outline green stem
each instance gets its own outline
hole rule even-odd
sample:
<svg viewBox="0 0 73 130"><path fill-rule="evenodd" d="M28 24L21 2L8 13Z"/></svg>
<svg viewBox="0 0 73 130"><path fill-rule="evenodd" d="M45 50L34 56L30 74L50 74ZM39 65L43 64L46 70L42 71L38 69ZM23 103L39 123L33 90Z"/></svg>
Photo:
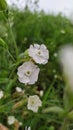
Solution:
<svg viewBox="0 0 73 130"><path fill-rule="evenodd" d="M10 25L10 23L8 19L3 12L4 19L5 17L6 22L8 22L9 28L13 41L16 53L16 59L18 59L18 50L17 46L14 35L12 29Z"/></svg>
<svg viewBox="0 0 73 130"><path fill-rule="evenodd" d="M68 122L67 118L65 118L61 128L61 130L68 130Z"/></svg>
<svg viewBox="0 0 73 130"><path fill-rule="evenodd" d="M55 80L54 80L48 89L44 96L43 103L44 106L45 104L45 103L51 90L55 82Z"/></svg>
<svg viewBox="0 0 73 130"><path fill-rule="evenodd" d="M7 50L7 51L12 60L15 62L15 60L11 53L10 53L8 49Z"/></svg>
<svg viewBox="0 0 73 130"><path fill-rule="evenodd" d="M9 28L13 41L16 53L16 59L18 59L18 50L17 46L13 32L11 27L9 21L8 22Z"/></svg>

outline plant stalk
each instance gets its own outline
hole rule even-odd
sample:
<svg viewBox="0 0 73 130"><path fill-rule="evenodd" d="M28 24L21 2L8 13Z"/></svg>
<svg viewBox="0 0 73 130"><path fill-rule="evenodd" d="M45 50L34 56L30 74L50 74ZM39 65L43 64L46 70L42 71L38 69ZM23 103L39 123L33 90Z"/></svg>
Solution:
<svg viewBox="0 0 73 130"><path fill-rule="evenodd" d="M68 122L67 118L65 118L61 128L60 130L68 130Z"/></svg>

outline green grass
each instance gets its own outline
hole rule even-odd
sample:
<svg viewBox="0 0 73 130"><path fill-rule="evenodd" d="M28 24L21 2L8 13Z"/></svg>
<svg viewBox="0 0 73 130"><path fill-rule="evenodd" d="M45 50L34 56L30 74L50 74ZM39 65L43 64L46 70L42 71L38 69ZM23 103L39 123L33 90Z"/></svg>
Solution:
<svg viewBox="0 0 73 130"><path fill-rule="evenodd" d="M59 130L63 123L65 115L66 114L64 110L63 96L65 85L64 80L62 76L62 72L59 64L58 57L55 57L54 54L57 53L61 45L67 44L69 43L73 44L73 26L67 18L60 15L60 14L56 16L50 14L48 15L42 12L36 13L38 12L31 13L28 9L23 12L17 11L19 10L12 10L14 9L10 10L10 13L6 19L5 14L1 13L0 14L0 36L2 40L3 38L4 45L1 41L0 46L0 89L4 91L4 96L0 101L0 123L1 123L6 126L11 130L18 130L14 128L15 124L11 126L8 125L7 120L8 116L11 115L15 116L18 121L22 122L22 127L21 125L20 130L24 130L25 126L31 126L31 130ZM35 85L29 86L23 84L18 81L17 73L17 69L25 60L24 54L25 50L29 48L30 45L36 43L40 44L44 43L46 45L49 51L50 57L48 63L45 65L39 65L41 71L39 75L39 79ZM40 96L39 93L40 89L44 91L44 93L43 97L40 97L42 101L43 106L39 109L38 113L34 113L31 111L27 109L27 97L30 95L34 95L36 94ZM18 86L25 90L24 94L17 93L15 89ZM14 25L10 26L9 20L12 20L13 24ZM71 121L70 127L73 128L73 125ZM66 32L64 34L60 31L63 30ZM57 75L56 79L55 75Z"/></svg>

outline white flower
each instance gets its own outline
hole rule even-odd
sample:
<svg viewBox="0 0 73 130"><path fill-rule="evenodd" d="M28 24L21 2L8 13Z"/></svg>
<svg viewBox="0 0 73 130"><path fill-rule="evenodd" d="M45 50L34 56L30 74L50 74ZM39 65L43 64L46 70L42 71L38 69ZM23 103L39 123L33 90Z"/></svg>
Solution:
<svg viewBox="0 0 73 130"><path fill-rule="evenodd" d="M28 109L34 111L32 112L37 112L39 107L42 106L42 103L40 99L37 95L32 95L34 96L29 96L28 101L27 109L28 107Z"/></svg>
<svg viewBox="0 0 73 130"><path fill-rule="evenodd" d="M37 44L33 44L35 45L30 45L30 48L28 49L28 53L30 57L32 57L35 62L41 64L46 64L48 62L49 56L49 52L44 44L39 45Z"/></svg>
<svg viewBox="0 0 73 130"><path fill-rule="evenodd" d="M8 124L10 125L14 124L14 123L16 120L14 116L8 116Z"/></svg>
<svg viewBox="0 0 73 130"><path fill-rule="evenodd" d="M23 91L20 87L16 87L16 91L19 92L23 92Z"/></svg>
<svg viewBox="0 0 73 130"><path fill-rule="evenodd" d="M66 46L64 47L60 50L59 55L60 61L63 67L64 77L65 75L66 80L69 85L69 87L70 85L72 89L73 87L73 46Z"/></svg>
<svg viewBox="0 0 73 130"><path fill-rule="evenodd" d="M42 90L40 90L40 96L42 97L44 93L44 91Z"/></svg>
<svg viewBox="0 0 73 130"><path fill-rule="evenodd" d="M23 93L24 95L25 90L21 89L23 88L17 87L16 86L16 91L19 93Z"/></svg>
<svg viewBox="0 0 73 130"><path fill-rule="evenodd" d="M38 79L38 75L40 70L37 65L33 65L35 64L30 61L24 63L19 67L18 68L18 72L17 73L19 80L21 83L30 84L34 84Z"/></svg>
<svg viewBox="0 0 73 130"><path fill-rule="evenodd" d="M4 93L1 89L0 92L0 100L4 95Z"/></svg>

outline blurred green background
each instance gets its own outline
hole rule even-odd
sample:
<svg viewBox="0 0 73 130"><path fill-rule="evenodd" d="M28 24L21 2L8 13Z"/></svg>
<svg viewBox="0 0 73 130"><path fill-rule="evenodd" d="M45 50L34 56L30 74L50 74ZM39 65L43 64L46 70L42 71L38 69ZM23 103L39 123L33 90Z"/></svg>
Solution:
<svg viewBox="0 0 73 130"><path fill-rule="evenodd" d="M65 17L60 14L56 15L52 14L45 14L43 10L39 12L37 11L31 12L27 6L23 11L13 8L9 8L9 11L6 6L5 9L4 9L0 7L0 38L2 38L7 44L10 54L13 56L16 61L14 62L11 58L5 47L3 47L0 43L0 89L1 89L7 94L12 94L15 90L15 86L20 86L25 88L27 86L23 86L25 85L19 83L17 79L13 79L16 74L18 65L19 65L18 61L23 58L23 54L25 50L29 48L30 45L36 43L40 44L44 44L48 47L50 57L48 62L45 66L39 65L41 69L41 73L40 73L38 82L34 85L38 91L43 89L45 94L49 88L50 89L46 100L47 104L48 104L49 99L50 100L49 104L58 105L63 107L63 101L62 103L63 95L64 83L60 66L58 59L58 51L62 45L67 44L73 44L73 25L68 18ZM57 130L59 125L60 125L56 115L48 115L50 119L57 119L48 124L49 120L47 120L47 116L45 114L44 118L40 116L40 120L37 114L37 119L32 113L32 116L28 115L21 119L21 115L22 114L18 115L15 110L14 113L18 118L19 119L23 120L25 117L25 124L29 124L30 125L31 118L34 117L34 120L32 120L32 125L33 129L37 129L37 123L39 127L38 130L54 130L54 128L49 126L55 126ZM9 115L13 104L10 104L10 107L5 108L1 109L0 113L4 115L0 117L0 121L4 123L5 117L4 117L6 114L6 117L9 112ZM10 100L9 98L4 99L1 103L1 105L13 100L10 96ZM29 86L27 90L28 91L30 96L34 91L32 87L29 93ZM18 54L18 58L17 60L16 53L16 48L15 43L16 41ZM36 126L33 126L34 122ZM46 104L45 107L47 106ZM43 125L44 127L41 126Z"/></svg>

